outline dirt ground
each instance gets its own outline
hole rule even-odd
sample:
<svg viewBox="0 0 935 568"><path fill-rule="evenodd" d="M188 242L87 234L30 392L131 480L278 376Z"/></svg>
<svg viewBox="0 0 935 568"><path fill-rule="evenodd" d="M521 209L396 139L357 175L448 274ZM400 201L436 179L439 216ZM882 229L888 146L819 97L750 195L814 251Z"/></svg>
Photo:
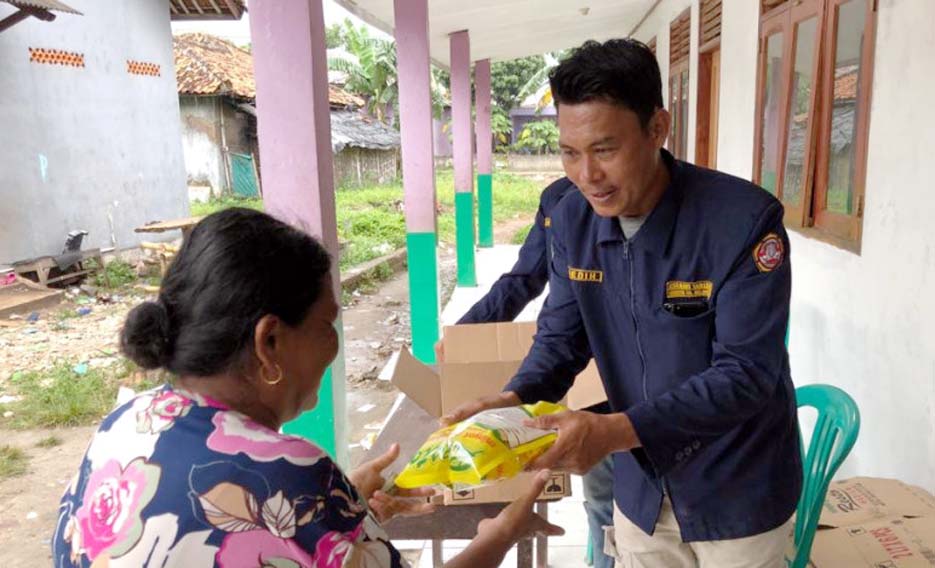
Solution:
<svg viewBox="0 0 935 568"><path fill-rule="evenodd" d="M27 474L0 481L0 567L11 568L45 566L50 564L50 537L55 524L58 502L81 459L96 425L75 428L14 431L0 429L1 443L24 449L29 459ZM399 394L390 384L375 378L393 351L410 346L408 280L404 270L381 284L374 293L357 295L343 311L347 389L347 415L351 465L359 463ZM106 303L84 294L71 294L58 306L38 312L39 318L32 322L23 317L0 321L0 396L9 377L17 370L48 369L58 361L87 362L91 367L111 365L118 360L117 335L127 311L146 297L145 293L132 290L105 297ZM453 248L442 246L439 250L440 286L444 305L454 286L456 267ZM508 243L515 232L531 222L530 215L511 219L495 226L495 238L498 243ZM40 448L36 443L53 434L63 441L58 447ZM90 308L90 313L78 317L78 308Z"/></svg>

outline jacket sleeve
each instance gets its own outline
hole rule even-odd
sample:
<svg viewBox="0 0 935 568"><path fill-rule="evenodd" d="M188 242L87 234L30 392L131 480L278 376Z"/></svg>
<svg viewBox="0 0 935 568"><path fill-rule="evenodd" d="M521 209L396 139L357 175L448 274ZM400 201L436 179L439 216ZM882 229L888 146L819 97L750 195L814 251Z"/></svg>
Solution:
<svg viewBox="0 0 935 568"><path fill-rule="evenodd" d="M548 279L547 240L545 218L541 199L540 205L533 225L520 250L518 259L510 271L502 275L493 285L489 292L482 298L463 316L458 320L457 324L487 323L512 321L525 307L530 302L541 294Z"/></svg>
<svg viewBox="0 0 935 568"><path fill-rule="evenodd" d="M543 400L555 402L563 398L572 385L575 377L583 370L591 357L587 336L574 291L569 278L563 237L568 231L562 232L561 219L553 217L551 246L552 250L549 274L549 293L537 322L537 332L532 347L517 373L503 390L515 392L525 404Z"/></svg>
<svg viewBox="0 0 935 568"><path fill-rule="evenodd" d="M783 208L777 201L762 213L716 297L714 334L711 366L664 394L634 406L626 411L657 474L663 475L721 436L753 417L767 404L788 374L788 359L784 341L788 322L791 287L791 274L788 237L782 224ZM756 254L763 243L782 243L779 265L775 265L775 256L757 259Z"/></svg>

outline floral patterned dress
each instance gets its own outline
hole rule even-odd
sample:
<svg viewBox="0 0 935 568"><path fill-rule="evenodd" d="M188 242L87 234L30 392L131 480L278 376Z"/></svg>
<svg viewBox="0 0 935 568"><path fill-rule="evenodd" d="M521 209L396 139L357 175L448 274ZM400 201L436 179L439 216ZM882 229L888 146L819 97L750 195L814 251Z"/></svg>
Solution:
<svg viewBox="0 0 935 568"><path fill-rule="evenodd" d="M279 434L210 399L166 386L141 394L109 415L93 438L77 474L61 501L52 547L55 567L205 567L241 568L350 567L382 568L407 566L343 473L320 448L301 438Z"/></svg>

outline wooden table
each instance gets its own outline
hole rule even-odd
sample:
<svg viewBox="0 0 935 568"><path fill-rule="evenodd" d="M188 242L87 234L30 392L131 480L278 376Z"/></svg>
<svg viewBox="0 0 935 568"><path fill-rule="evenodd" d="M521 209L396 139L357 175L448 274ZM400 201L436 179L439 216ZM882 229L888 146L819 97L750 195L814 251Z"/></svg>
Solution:
<svg viewBox="0 0 935 568"><path fill-rule="evenodd" d="M194 227L203 217L191 217L179 219L153 222L136 228L134 232L141 233L160 233L175 230L181 230L183 239L186 239Z"/></svg>
<svg viewBox="0 0 935 568"><path fill-rule="evenodd" d="M434 513L418 517L396 517L383 526L392 539L417 540L432 540L433 567L443 567L442 544L445 539L473 539L476 534L477 525L482 519L496 516L508 503L481 503L470 505L439 506ZM400 444L400 456L386 471L387 475L397 475L405 466L407 461L418 449L431 433L438 429L438 421L408 398L404 398L388 419L384 428L368 453L368 459L382 455L393 442ZM526 539L518 543L517 568L531 568L533 564L533 539ZM548 564L547 555L547 538L536 538L536 568L546 568ZM548 519L548 501L538 501L537 512Z"/></svg>

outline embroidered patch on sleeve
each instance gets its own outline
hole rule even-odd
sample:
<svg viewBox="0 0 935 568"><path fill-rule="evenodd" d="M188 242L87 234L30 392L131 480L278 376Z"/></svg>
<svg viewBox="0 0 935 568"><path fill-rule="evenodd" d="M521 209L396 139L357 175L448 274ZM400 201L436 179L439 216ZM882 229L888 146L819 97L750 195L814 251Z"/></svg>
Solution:
<svg viewBox="0 0 935 568"><path fill-rule="evenodd" d="M775 233L769 233L761 239L758 244L754 247L753 253L753 258L757 267L760 272L770 272L781 266L784 258L784 245L782 239Z"/></svg>

